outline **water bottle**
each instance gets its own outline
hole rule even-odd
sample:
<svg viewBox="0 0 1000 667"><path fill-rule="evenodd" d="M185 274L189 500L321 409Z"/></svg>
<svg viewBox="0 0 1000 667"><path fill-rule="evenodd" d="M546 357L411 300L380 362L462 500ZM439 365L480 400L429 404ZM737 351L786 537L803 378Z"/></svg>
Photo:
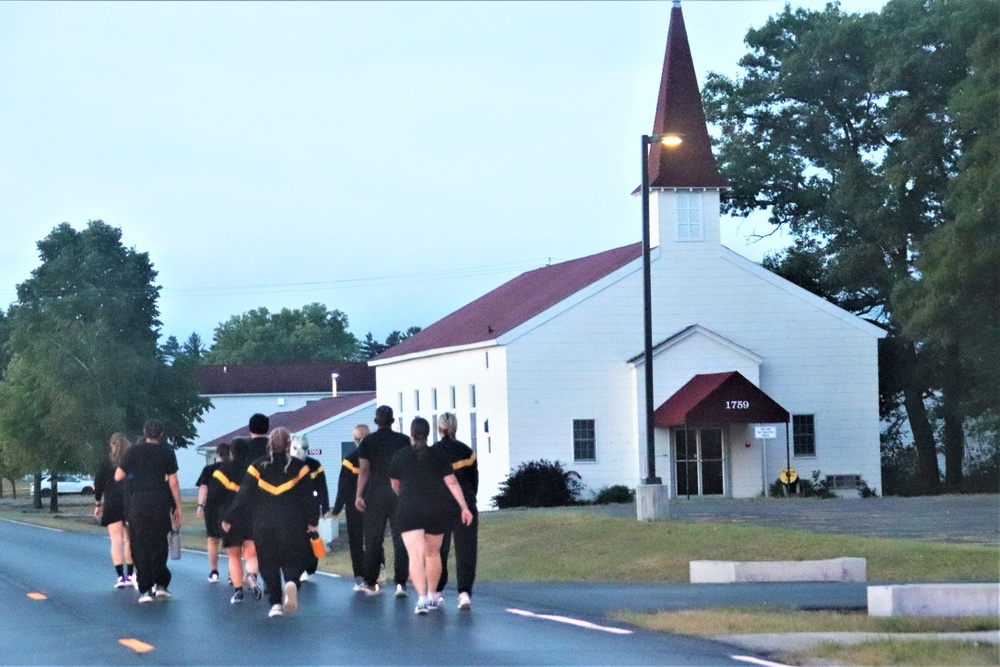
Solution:
<svg viewBox="0 0 1000 667"><path fill-rule="evenodd" d="M317 531L309 531L308 534L314 555L318 559L325 557L325 548L322 539Z"/></svg>
<svg viewBox="0 0 1000 667"><path fill-rule="evenodd" d="M175 560L180 559L181 555L181 537L179 528L172 528L169 534L169 555L170 559Z"/></svg>

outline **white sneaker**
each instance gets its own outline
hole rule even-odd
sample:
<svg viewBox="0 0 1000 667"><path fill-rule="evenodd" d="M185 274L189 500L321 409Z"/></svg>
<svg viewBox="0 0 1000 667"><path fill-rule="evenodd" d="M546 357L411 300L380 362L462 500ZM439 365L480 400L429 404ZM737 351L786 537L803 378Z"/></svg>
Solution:
<svg viewBox="0 0 1000 667"><path fill-rule="evenodd" d="M268 615L270 618L283 616L283 606L280 604L275 604L271 606Z"/></svg>
<svg viewBox="0 0 1000 667"><path fill-rule="evenodd" d="M430 609L436 609L440 608L444 601L444 596L440 593L430 593L428 596L428 604Z"/></svg>
<svg viewBox="0 0 1000 667"><path fill-rule="evenodd" d="M285 613L292 613L298 610L297 591L297 587L294 581L285 582L284 589L283 609Z"/></svg>
<svg viewBox="0 0 1000 667"><path fill-rule="evenodd" d="M368 596L375 596L380 594L381 590L380 586L377 584L371 586L364 582L361 582L356 589L359 592L363 593Z"/></svg>
<svg viewBox="0 0 1000 667"><path fill-rule="evenodd" d="M127 577L123 575L118 577L115 584L115 588L118 589L129 587L132 585L129 581Z"/></svg>
<svg viewBox="0 0 1000 667"><path fill-rule="evenodd" d="M399 598L403 598L408 597L408 592L407 592L404 584L397 584L396 586L395 597Z"/></svg>
<svg viewBox="0 0 1000 667"><path fill-rule="evenodd" d="M298 580L302 583L308 582L310 580L310 576L308 572L304 571L303 571Z"/></svg>
<svg viewBox="0 0 1000 667"><path fill-rule="evenodd" d="M364 584L363 577L356 577L355 582L353 589L356 593L357 592L361 591Z"/></svg>
<svg viewBox="0 0 1000 667"><path fill-rule="evenodd" d="M471 610L471 597L467 592L463 592L459 594L458 603L458 609L463 610Z"/></svg>
<svg viewBox="0 0 1000 667"><path fill-rule="evenodd" d="M248 589L253 600L261 600L263 596L263 592L259 585L256 573L247 572L244 577L244 588Z"/></svg>
<svg viewBox="0 0 1000 667"><path fill-rule="evenodd" d="M156 599L161 600L167 600L172 598L173 596L165 587L161 587L155 584L153 588L153 593Z"/></svg>
<svg viewBox="0 0 1000 667"><path fill-rule="evenodd" d="M154 600L154 596L149 592L141 594L137 601L141 604L152 603Z"/></svg>

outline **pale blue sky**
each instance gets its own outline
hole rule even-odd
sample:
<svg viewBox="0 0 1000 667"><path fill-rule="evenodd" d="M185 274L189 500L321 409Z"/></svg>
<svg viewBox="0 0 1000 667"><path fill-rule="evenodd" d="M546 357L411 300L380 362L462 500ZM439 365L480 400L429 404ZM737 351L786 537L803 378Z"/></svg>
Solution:
<svg viewBox="0 0 1000 667"><path fill-rule="evenodd" d="M360 337L432 322L523 271L640 240L639 202L629 194L639 182L639 136L651 129L671 4L665 2L220 3L0 3L0 308L15 300L15 287L39 264L35 244L63 220L80 229L92 218L122 228L125 244L149 253L159 276L163 333L184 339L194 330L208 343L218 322L261 305L273 310L318 301L348 313L351 330ZM682 8L700 82L709 70L735 74L747 27L758 27L785 5L782 0L686 2ZM725 244L757 261L775 243L747 244L747 235L770 230L764 220L723 222ZM850 11L879 9L882 0L856 0L842 3ZM820 9L822 1L800 0L791 4Z"/></svg>

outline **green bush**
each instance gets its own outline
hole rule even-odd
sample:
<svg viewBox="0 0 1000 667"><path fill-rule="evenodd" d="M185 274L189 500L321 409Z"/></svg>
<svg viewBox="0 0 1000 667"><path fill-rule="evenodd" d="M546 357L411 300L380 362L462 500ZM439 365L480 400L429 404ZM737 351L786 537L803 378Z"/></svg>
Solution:
<svg viewBox="0 0 1000 667"><path fill-rule="evenodd" d="M559 461L538 460L523 463L500 484L500 493L492 498L493 504L499 509L519 507L552 507L578 504L583 485L579 480L579 473L565 470Z"/></svg>
<svg viewBox="0 0 1000 667"><path fill-rule="evenodd" d="M616 504L625 504L635 502L635 491L626 485L612 485L601 488L593 499L593 504L597 505Z"/></svg>

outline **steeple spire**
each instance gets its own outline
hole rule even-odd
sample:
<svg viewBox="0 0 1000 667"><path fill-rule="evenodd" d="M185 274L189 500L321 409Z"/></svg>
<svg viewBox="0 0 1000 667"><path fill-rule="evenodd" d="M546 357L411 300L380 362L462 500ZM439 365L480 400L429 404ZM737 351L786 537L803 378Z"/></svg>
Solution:
<svg viewBox="0 0 1000 667"><path fill-rule="evenodd" d="M713 156L696 76L679 0L673 0L665 56L652 134L676 133L683 136L683 144L668 149L655 142L650 146L649 183L651 188L727 188L729 184L719 173Z"/></svg>

